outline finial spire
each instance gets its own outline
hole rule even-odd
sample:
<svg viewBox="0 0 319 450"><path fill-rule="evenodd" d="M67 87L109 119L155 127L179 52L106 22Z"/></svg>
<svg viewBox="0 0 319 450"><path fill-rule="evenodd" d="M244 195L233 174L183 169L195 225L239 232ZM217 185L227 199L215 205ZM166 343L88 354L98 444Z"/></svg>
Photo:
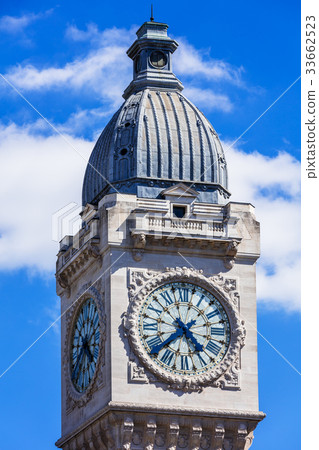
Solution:
<svg viewBox="0 0 319 450"><path fill-rule="evenodd" d="M150 21L153 22L154 21L153 12L153 4L151 4L151 14Z"/></svg>

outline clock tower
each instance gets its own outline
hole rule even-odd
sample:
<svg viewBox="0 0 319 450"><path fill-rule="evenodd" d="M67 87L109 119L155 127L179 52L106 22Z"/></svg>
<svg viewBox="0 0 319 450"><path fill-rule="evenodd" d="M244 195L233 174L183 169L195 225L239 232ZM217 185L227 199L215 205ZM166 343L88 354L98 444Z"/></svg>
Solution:
<svg viewBox="0 0 319 450"><path fill-rule="evenodd" d="M256 262L259 256L259 226L250 203L230 202L225 154L215 130L203 114L182 94L183 86L172 71L172 57L179 44L167 35L168 25L151 21L143 24L137 32L137 38L126 53L133 61L133 79L123 94L125 101L106 126L92 151L83 182L82 228L76 236L67 236L61 241L57 264L57 292L61 298L62 322L62 436L55 445L64 450L91 449L195 449L228 450L247 449L252 445L253 431L264 415L258 408L256 305Z"/></svg>

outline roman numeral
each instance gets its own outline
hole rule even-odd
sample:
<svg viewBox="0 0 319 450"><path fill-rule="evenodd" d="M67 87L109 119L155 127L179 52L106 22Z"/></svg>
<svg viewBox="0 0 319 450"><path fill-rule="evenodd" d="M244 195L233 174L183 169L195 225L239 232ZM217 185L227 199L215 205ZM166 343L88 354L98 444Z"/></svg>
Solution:
<svg viewBox="0 0 319 450"><path fill-rule="evenodd" d="M160 315L162 311L158 309L157 309L150 305L148 308L148 310L151 310L155 312L159 315Z"/></svg>
<svg viewBox="0 0 319 450"><path fill-rule="evenodd" d="M203 358L200 353L198 353L198 357L201 364L201 367L203 367L207 364Z"/></svg>
<svg viewBox="0 0 319 450"><path fill-rule="evenodd" d="M174 300L171 297L167 291L165 291L160 294L163 299L165 300L166 304L167 305L168 305L172 304Z"/></svg>
<svg viewBox="0 0 319 450"><path fill-rule="evenodd" d="M202 295L198 302L196 306L199 307L200 303L202 302L205 297L205 296L203 293Z"/></svg>
<svg viewBox="0 0 319 450"><path fill-rule="evenodd" d="M146 341L150 348L151 347L156 346L162 343L162 342L159 336L156 336L152 338L147 341Z"/></svg>
<svg viewBox="0 0 319 450"><path fill-rule="evenodd" d="M99 349L100 348L96 347L95 346L93 356L95 360L97 359L99 351Z"/></svg>
<svg viewBox="0 0 319 450"><path fill-rule="evenodd" d="M157 322L153 322L155 323L143 323L143 329L146 330L150 330L157 331Z"/></svg>
<svg viewBox="0 0 319 450"><path fill-rule="evenodd" d="M174 353L168 349L166 349L162 357L160 358L163 363L167 365L171 365L170 364L174 355Z"/></svg>
<svg viewBox="0 0 319 450"><path fill-rule="evenodd" d="M210 313L206 314L207 318L210 319L215 316L220 314L219 313L218 309L217 308L215 311L211 311Z"/></svg>
<svg viewBox="0 0 319 450"><path fill-rule="evenodd" d="M210 351L212 353L216 356L219 352L221 348L222 347L218 345L212 341L209 341L206 347L206 350Z"/></svg>
<svg viewBox="0 0 319 450"><path fill-rule="evenodd" d="M181 369L184 370L189 370L189 366L188 361L189 360L188 356L184 355L181 355Z"/></svg>
<svg viewBox="0 0 319 450"><path fill-rule="evenodd" d="M93 304L91 303L89 307L89 316L90 320L92 320L94 313L94 309L95 309Z"/></svg>
<svg viewBox="0 0 319 450"><path fill-rule="evenodd" d="M211 327L211 334L216 335L223 336L225 331L224 328L216 327Z"/></svg>
<svg viewBox="0 0 319 450"><path fill-rule="evenodd" d="M189 296L189 292L187 288L178 288L178 290L181 302L188 302L189 300L188 301Z"/></svg>
<svg viewBox="0 0 319 450"><path fill-rule="evenodd" d="M77 323L77 327L80 331L81 330L83 323L83 321L82 314L81 314L78 319Z"/></svg>

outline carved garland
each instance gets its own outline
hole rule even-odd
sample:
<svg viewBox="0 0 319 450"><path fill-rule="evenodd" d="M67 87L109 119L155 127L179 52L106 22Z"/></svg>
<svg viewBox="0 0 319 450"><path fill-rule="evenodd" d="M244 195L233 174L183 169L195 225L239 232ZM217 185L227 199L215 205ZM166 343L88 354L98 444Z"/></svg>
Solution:
<svg viewBox="0 0 319 450"><path fill-rule="evenodd" d="M105 365L105 339L106 333L105 326L106 322L104 308L104 304L101 293L101 279L99 279L95 287L88 283L83 286L76 297L76 299L68 309L66 315L66 336L64 344L64 351L63 366L66 383L66 389L67 413L71 412L76 407L83 407L92 397L93 393L103 385L103 376L101 367ZM80 393L75 389L71 380L70 351L73 331L78 313L83 304L88 298L93 298L96 304L99 316L100 338L99 354L94 375L87 389L84 393Z"/></svg>
<svg viewBox="0 0 319 450"><path fill-rule="evenodd" d="M206 385L212 385L219 386L222 384L215 381L227 373L238 369L238 363L240 355L240 351L243 346L246 332L244 325L244 321L240 319L238 309L238 293L234 292L234 286L235 280L224 280L222 276L218 275L209 278L205 277L201 271L184 267L180 268L176 268L167 268L165 273L148 272L142 273L137 276L133 274L132 278L133 284L130 285L129 290L131 296L131 300L126 318L124 323L131 346L135 354L144 367L151 371L157 378L169 384L170 388L181 389L185 391L200 390ZM167 283L176 281L181 281L190 282L199 286L216 295L227 313L229 319L231 332L229 348L223 360L206 374L189 376L172 374L162 369L154 363L145 350L139 338L138 323L139 312L147 296L157 288Z"/></svg>

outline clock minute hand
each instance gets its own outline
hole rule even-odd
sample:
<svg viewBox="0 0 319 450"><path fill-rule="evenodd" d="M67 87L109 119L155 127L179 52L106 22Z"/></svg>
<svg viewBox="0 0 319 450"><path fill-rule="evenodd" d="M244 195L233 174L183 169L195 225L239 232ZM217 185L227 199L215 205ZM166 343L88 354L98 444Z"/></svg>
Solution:
<svg viewBox="0 0 319 450"><path fill-rule="evenodd" d="M201 351L203 350L203 346L199 343L190 330L191 326L192 326L197 322L194 319L191 321L186 325L178 318L175 320L182 329L184 333L185 332L186 337L192 341L197 351Z"/></svg>
<svg viewBox="0 0 319 450"><path fill-rule="evenodd" d="M185 334L187 338L188 338L192 341L195 346L195 349L198 351L202 351L203 349L203 347L197 340L194 336L192 332L187 328L185 330Z"/></svg>
<svg viewBox="0 0 319 450"><path fill-rule="evenodd" d="M173 340L175 340L177 337L182 336L183 332L184 332L182 328L179 328L164 341L157 345L153 346L150 352L151 354L158 353L162 348Z"/></svg>

